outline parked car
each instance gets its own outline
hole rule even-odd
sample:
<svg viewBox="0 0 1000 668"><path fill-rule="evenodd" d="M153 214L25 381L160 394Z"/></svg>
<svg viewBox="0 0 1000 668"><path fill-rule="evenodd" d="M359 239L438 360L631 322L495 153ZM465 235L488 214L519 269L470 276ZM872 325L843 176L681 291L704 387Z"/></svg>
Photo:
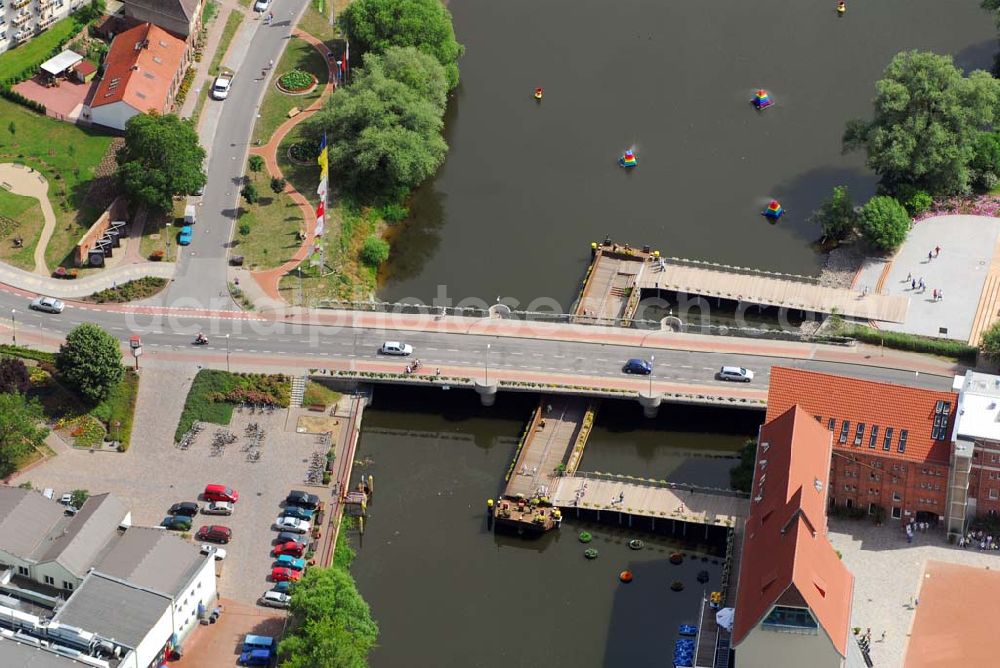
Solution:
<svg viewBox="0 0 1000 668"><path fill-rule="evenodd" d="M319 504L319 496L298 490L291 490L285 500L286 505L299 506L311 510L315 510Z"/></svg>
<svg viewBox="0 0 1000 668"><path fill-rule="evenodd" d="M407 356L413 353L413 349L410 345L396 341L385 341L379 350L380 354L388 355Z"/></svg>
<svg viewBox="0 0 1000 668"><path fill-rule="evenodd" d="M624 373L647 375L651 374L652 370L652 365L649 361L639 358L630 358L625 364L622 369Z"/></svg>
<svg viewBox="0 0 1000 668"><path fill-rule="evenodd" d="M311 525L308 521L291 517L282 516L277 518L274 523L274 527L280 531L286 531L298 533L307 533L311 530Z"/></svg>
<svg viewBox="0 0 1000 668"><path fill-rule="evenodd" d="M305 545L295 541L288 541L274 546L274 552L275 556L288 555L295 557L301 557L305 551Z"/></svg>
<svg viewBox="0 0 1000 668"><path fill-rule="evenodd" d="M285 554L280 556L276 559L275 566L290 568L294 570L301 571L305 570L306 564L305 560L300 558L296 558L290 555Z"/></svg>
<svg viewBox="0 0 1000 668"><path fill-rule="evenodd" d="M283 581L275 583L272 591L283 593L289 593L293 584L292 582L288 581Z"/></svg>
<svg viewBox="0 0 1000 668"><path fill-rule="evenodd" d="M272 652L268 649L252 649L241 652L238 660L238 665L245 666L270 666L272 659Z"/></svg>
<svg viewBox="0 0 1000 668"><path fill-rule="evenodd" d="M716 377L720 380L743 382L751 382L754 377L754 373L746 368L734 366L722 366Z"/></svg>
<svg viewBox="0 0 1000 668"><path fill-rule="evenodd" d="M225 501L214 501L202 508L201 513L211 515L230 515L233 513L234 507L233 503Z"/></svg>
<svg viewBox="0 0 1000 668"><path fill-rule="evenodd" d="M65 506L70 506L72 503L72 493L64 493L60 499L60 503Z"/></svg>
<svg viewBox="0 0 1000 668"><path fill-rule="evenodd" d="M296 506L287 506L282 511L282 517L291 517L304 520L311 520L314 513L312 511L302 507Z"/></svg>
<svg viewBox="0 0 1000 668"><path fill-rule="evenodd" d="M195 502L178 502L171 506L168 512L171 515L180 515L192 517L198 514L199 508L199 504Z"/></svg>
<svg viewBox="0 0 1000 668"><path fill-rule="evenodd" d="M182 227L177 240L178 245L182 246L186 246L191 244L193 237L193 229L191 225L186 225Z"/></svg>
<svg viewBox="0 0 1000 668"><path fill-rule="evenodd" d="M278 544L293 542L300 544L304 550L308 549L311 543L310 539L306 536L296 533L288 531L281 531L276 536L275 543Z"/></svg>
<svg viewBox="0 0 1000 668"><path fill-rule="evenodd" d="M227 551L223 548L207 544L202 544L200 547L201 554L208 555L213 555L216 561L220 561L225 559L227 555Z"/></svg>
<svg viewBox="0 0 1000 668"><path fill-rule="evenodd" d="M29 309L56 314L62 313L64 309L64 304L61 300L51 297L44 297L41 296L37 297L29 303Z"/></svg>
<svg viewBox="0 0 1000 668"><path fill-rule="evenodd" d="M273 567L271 573L271 579L276 582L285 581L296 581L300 579L302 574L300 571L285 567Z"/></svg>
<svg viewBox="0 0 1000 668"><path fill-rule="evenodd" d="M220 525L204 525L198 529L195 538L200 541L205 540L224 544L229 542L232 536L232 530L228 527Z"/></svg>
<svg viewBox="0 0 1000 668"><path fill-rule="evenodd" d="M239 495L237 491L227 486L219 484L210 484L205 487L203 496L206 501L223 501L235 504L239 500Z"/></svg>
<svg viewBox="0 0 1000 668"><path fill-rule="evenodd" d="M256 0L254 4L254 12L263 12L267 10L271 0Z"/></svg>
<svg viewBox="0 0 1000 668"><path fill-rule="evenodd" d="M192 520L189 516L175 515L171 515L164 518L160 525L170 530L187 531L191 530Z"/></svg>
<svg viewBox="0 0 1000 668"><path fill-rule="evenodd" d="M264 593L258 601L259 605L267 607L284 608L288 608L290 601L290 595L286 593L271 590Z"/></svg>

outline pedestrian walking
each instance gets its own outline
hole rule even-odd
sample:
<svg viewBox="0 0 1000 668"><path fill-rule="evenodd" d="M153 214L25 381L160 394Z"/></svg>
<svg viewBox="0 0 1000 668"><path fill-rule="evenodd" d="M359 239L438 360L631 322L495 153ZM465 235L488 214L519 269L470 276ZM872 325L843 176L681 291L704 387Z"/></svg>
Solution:
<svg viewBox="0 0 1000 668"><path fill-rule="evenodd" d="M934 289L932 292L932 297L933 301L937 301L937 289Z"/></svg>
<svg viewBox="0 0 1000 668"><path fill-rule="evenodd" d="M268 69L273 69L274 63L273 59L270 59L269 62Z"/></svg>
<svg viewBox="0 0 1000 668"><path fill-rule="evenodd" d="M910 272L908 272L908 274L906 278L906 282L910 282L912 279L912 273Z"/></svg>
<svg viewBox="0 0 1000 668"><path fill-rule="evenodd" d="M886 636L886 631L883 630L881 636L881 641L883 641L884 643Z"/></svg>
<svg viewBox="0 0 1000 668"><path fill-rule="evenodd" d="M934 257L938 257L941 249L940 250L940 246L936 246L934 250Z"/></svg>
<svg viewBox="0 0 1000 668"><path fill-rule="evenodd" d="M911 284L911 290L915 290L917 286L916 280L911 278L910 280Z"/></svg>
<svg viewBox="0 0 1000 668"><path fill-rule="evenodd" d="M940 289L938 291L938 301L943 300L943 291L944 290Z"/></svg>
<svg viewBox="0 0 1000 668"><path fill-rule="evenodd" d="M924 291L926 287L925 281L924 281L923 277L920 277L918 284L921 291Z"/></svg>
<svg viewBox="0 0 1000 668"><path fill-rule="evenodd" d="M932 260L933 256L933 251L929 251L928 254L928 262L930 262Z"/></svg>

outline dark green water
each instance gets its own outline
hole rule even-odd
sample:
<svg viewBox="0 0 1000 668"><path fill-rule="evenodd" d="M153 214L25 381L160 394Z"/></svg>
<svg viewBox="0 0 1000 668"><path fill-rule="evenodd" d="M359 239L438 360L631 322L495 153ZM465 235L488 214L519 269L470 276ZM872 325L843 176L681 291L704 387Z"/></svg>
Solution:
<svg viewBox="0 0 1000 668"><path fill-rule="evenodd" d="M642 535L647 547L640 551L630 550L625 543L637 534L615 527L578 523L569 518L560 530L536 540L494 535L485 525L485 500L498 494L522 429L535 405L535 398L501 393L494 408L482 409L476 394L456 391L444 394L378 388L373 406L365 412L358 459L365 463L355 471L374 474L376 491L353 572L381 627L380 645L370 658L373 667L416 666L663 666L671 657L678 623L695 623L703 586L697 583L697 572L707 569L712 580L703 587L718 588L721 566L717 558L701 551L678 567L665 559L671 551L699 549L664 537ZM612 452L608 445L617 438L636 444L646 437L636 430L614 431L619 412L627 416L628 407L607 403L608 423L595 431L595 458L612 469L615 461L634 474L648 470L665 471L664 462L670 462L672 480L685 469L658 452L673 442L720 451L731 451L743 439L731 433L716 436L656 429L651 442ZM594 534L599 558L587 562L576 534L584 528ZM616 575L623 569L633 570L635 581L622 586ZM685 582L685 590L676 594L668 588L673 580ZM732 419L741 424L748 420L734 413ZM706 474L706 480L716 480L717 471Z"/></svg>

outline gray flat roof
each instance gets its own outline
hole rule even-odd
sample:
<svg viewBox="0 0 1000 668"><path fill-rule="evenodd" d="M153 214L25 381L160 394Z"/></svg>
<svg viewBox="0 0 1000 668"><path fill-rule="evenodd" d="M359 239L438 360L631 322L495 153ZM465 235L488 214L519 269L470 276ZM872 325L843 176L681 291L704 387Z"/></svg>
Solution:
<svg viewBox="0 0 1000 668"><path fill-rule="evenodd" d="M172 604L169 597L146 590L95 571L90 573L56 615L55 621L84 629L135 649Z"/></svg>
<svg viewBox="0 0 1000 668"><path fill-rule="evenodd" d="M0 637L0 666L15 666L19 668L67 668L78 667L86 665L70 658L61 656L55 653L2 637Z"/></svg>
<svg viewBox="0 0 1000 668"><path fill-rule="evenodd" d="M200 547L187 542L167 531L146 527L133 526L117 538L104 556L96 565L96 570L140 586L157 591L176 598L190 582L197 570L203 566L206 557L200 554Z"/></svg>
<svg viewBox="0 0 1000 668"><path fill-rule="evenodd" d="M47 542L46 550L38 560L42 562L56 561L78 577L83 577L97 559L102 550L116 534L119 524L129 512L124 504L112 495L106 493L89 497L78 512L61 531L55 533Z"/></svg>
<svg viewBox="0 0 1000 668"><path fill-rule="evenodd" d="M57 502L47 499L40 492L7 486L0 486L0 549L24 559L30 558L50 532L64 518L64 508Z"/></svg>

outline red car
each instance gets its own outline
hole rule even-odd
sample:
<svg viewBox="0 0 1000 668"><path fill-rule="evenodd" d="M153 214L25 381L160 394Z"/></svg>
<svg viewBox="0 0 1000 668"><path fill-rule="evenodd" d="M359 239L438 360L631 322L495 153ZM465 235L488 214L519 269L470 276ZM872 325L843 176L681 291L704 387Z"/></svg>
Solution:
<svg viewBox="0 0 1000 668"><path fill-rule="evenodd" d="M239 496L237 491L227 486L219 484L210 484L205 487L203 494L204 500L212 502L225 501L223 502L237 503Z"/></svg>
<svg viewBox="0 0 1000 668"><path fill-rule="evenodd" d="M289 568L281 567L273 567L271 573L271 578L273 582L290 581L297 581L301 578L302 574L301 572Z"/></svg>
<svg viewBox="0 0 1000 668"><path fill-rule="evenodd" d="M292 541L274 545L274 556L287 555L295 557L301 557L304 552L304 545L300 543Z"/></svg>
<svg viewBox="0 0 1000 668"><path fill-rule="evenodd" d="M232 536L232 532L230 528L220 525L204 525L198 529L195 540L216 542L225 544L229 542Z"/></svg>

